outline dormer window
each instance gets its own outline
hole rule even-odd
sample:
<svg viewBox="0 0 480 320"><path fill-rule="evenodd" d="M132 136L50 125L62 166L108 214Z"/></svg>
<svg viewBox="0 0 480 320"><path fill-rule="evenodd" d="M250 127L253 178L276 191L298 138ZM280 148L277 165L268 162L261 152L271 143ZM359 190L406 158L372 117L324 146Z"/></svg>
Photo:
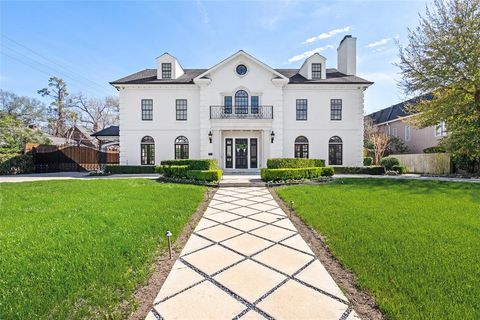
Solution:
<svg viewBox="0 0 480 320"><path fill-rule="evenodd" d="M172 68L171 63L163 63L161 64L162 72L162 79L171 79L172 77Z"/></svg>
<svg viewBox="0 0 480 320"><path fill-rule="evenodd" d="M321 63L312 63L311 67L312 75L312 79L314 80L318 80L322 78L322 74Z"/></svg>

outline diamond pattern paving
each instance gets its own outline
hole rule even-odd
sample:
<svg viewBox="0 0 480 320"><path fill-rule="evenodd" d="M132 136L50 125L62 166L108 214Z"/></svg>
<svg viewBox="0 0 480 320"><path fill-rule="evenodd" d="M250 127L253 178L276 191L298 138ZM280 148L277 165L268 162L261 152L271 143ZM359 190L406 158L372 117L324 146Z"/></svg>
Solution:
<svg viewBox="0 0 480 320"><path fill-rule="evenodd" d="M222 187L217 191L199 223L176 261L155 300L153 306L145 319L243 319L358 319L342 292L299 234L287 216L275 201L267 189L263 187Z"/></svg>

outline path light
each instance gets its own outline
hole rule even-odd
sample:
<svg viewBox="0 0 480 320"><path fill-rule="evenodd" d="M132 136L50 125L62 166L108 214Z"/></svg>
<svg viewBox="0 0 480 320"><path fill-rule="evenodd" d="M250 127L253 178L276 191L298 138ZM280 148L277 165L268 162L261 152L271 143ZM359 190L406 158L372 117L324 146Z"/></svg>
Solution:
<svg viewBox="0 0 480 320"><path fill-rule="evenodd" d="M274 131L271 131L271 143L275 142L274 141L275 134Z"/></svg>
<svg viewBox="0 0 480 320"><path fill-rule="evenodd" d="M209 142L212 143L212 141L213 135L211 130L208 134Z"/></svg>
<svg viewBox="0 0 480 320"><path fill-rule="evenodd" d="M166 234L166 236L168 240L169 256L171 260L172 258L172 254L171 243L171 239L172 233L169 231L167 231Z"/></svg>

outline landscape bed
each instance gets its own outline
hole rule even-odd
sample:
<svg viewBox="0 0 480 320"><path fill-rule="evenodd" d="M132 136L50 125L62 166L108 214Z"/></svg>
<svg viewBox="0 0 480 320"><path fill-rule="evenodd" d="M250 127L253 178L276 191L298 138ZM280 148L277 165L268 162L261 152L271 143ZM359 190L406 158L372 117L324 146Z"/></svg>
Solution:
<svg viewBox="0 0 480 320"><path fill-rule="evenodd" d="M477 299L480 295L480 251L478 247L480 240L480 184L448 182L382 179L340 179L335 182L321 185L280 187L276 189L280 197L288 203L294 200L294 209L302 220L321 234L330 250L343 266L355 273L359 286L373 295L388 319L479 319L480 309Z"/></svg>
<svg viewBox="0 0 480 320"><path fill-rule="evenodd" d="M120 304L129 300L136 287L144 283L150 273L154 257L165 251L167 243L164 234L169 229L176 238L204 198L205 187L186 185L165 184L146 179L117 179L113 180L57 181L0 184L2 209L0 213L0 240L2 247L0 257L0 319L73 319L96 318L114 319L125 318L135 305L132 301L123 308L119 308Z"/></svg>

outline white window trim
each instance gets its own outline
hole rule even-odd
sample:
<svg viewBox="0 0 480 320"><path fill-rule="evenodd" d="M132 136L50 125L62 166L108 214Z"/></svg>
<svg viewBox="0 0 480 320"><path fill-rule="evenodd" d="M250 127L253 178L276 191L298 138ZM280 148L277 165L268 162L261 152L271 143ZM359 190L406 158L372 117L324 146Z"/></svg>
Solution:
<svg viewBox="0 0 480 320"><path fill-rule="evenodd" d="M410 141L411 139L411 128L408 124L406 127L405 125L405 141Z"/></svg>

